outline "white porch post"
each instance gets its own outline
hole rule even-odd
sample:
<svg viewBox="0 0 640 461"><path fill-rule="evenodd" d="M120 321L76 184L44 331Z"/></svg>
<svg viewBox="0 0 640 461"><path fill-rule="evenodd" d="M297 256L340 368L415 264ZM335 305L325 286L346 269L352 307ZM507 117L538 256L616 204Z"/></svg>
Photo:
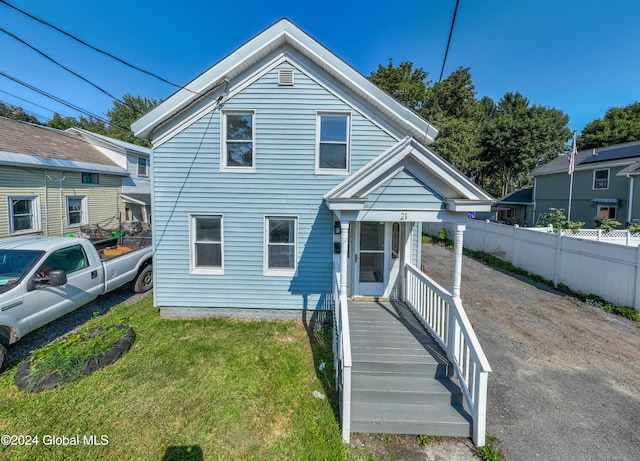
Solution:
<svg viewBox="0 0 640 461"><path fill-rule="evenodd" d="M340 296L346 298L347 294L348 252L348 243L350 222L342 220L340 223L340 292Z"/></svg>
<svg viewBox="0 0 640 461"><path fill-rule="evenodd" d="M411 263L412 235L413 228L414 224L413 222L404 222L404 230L402 255L400 271L401 283L400 292L401 296L401 300L404 301L407 299L407 285L405 277L405 271L404 269L407 263ZM418 262L417 266L419 267L420 263Z"/></svg>
<svg viewBox="0 0 640 461"><path fill-rule="evenodd" d="M455 227L454 244L454 263L453 272L452 293L453 297L459 299L460 297L461 277L462 265L463 243L463 236L466 226L464 223L456 223Z"/></svg>

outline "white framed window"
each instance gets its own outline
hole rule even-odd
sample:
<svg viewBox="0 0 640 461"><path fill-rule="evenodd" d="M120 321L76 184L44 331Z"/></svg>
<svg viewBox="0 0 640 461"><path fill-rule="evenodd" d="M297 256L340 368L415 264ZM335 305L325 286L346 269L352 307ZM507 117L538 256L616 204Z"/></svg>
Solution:
<svg viewBox="0 0 640 461"><path fill-rule="evenodd" d="M191 273L223 274L224 268L223 225L223 219L222 215L216 214L200 214L196 215L190 215L190 233Z"/></svg>
<svg viewBox="0 0 640 461"><path fill-rule="evenodd" d="M255 111L237 111L224 111L222 115L222 137L221 160L221 170L240 172L255 172Z"/></svg>
<svg viewBox="0 0 640 461"><path fill-rule="evenodd" d="M88 200L87 196L66 196L66 206L67 226L71 227L89 224L88 215Z"/></svg>
<svg viewBox="0 0 640 461"><path fill-rule="evenodd" d="M265 216L265 234L264 239L265 243L264 254L264 269L265 275L292 275L295 273L297 264L297 246L298 234L297 217L287 216Z"/></svg>
<svg viewBox="0 0 640 461"><path fill-rule="evenodd" d="M149 161L145 158L141 157L137 157L137 175L141 177L147 177L148 175L148 171Z"/></svg>
<svg viewBox="0 0 640 461"><path fill-rule="evenodd" d="M23 233L36 232L41 231L40 208L40 200L39 196L7 196L8 204L9 231L10 235Z"/></svg>
<svg viewBox="0 0 640 461"><path fill-rule="evenodd" d="M609 188L609 177L610 169L601 169L599 170L594 170L593 179L593 190L601 189L600 190Z"/></svg>
<svg viewBox="0 0 640 461"><path fill-rule="evenodd" d="M617 211L615 206L601 205L603 206L598 206L597 211L598 209L597 214L599 218L606 219L610 219L615 220L616 218L616 211Z"/></svg>
<svg viewBox="0 0 640 461"><path fill-rule="evenodd" d="M317 116L316 141L316 173L327 174L341 174L348 173L350 169L350 123L351 115L347 113L318 112Z"/></svg>

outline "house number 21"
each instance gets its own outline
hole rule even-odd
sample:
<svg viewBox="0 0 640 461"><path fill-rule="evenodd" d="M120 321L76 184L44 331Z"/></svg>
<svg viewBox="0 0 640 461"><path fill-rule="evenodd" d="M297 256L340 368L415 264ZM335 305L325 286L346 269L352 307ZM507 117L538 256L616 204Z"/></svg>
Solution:
<svg viewBox="0 0 640 461"><path fill-rule="evenodd" d="M401 212L400 215L400 221L406 221L408 219L407 214L406 212Z"/></svg>

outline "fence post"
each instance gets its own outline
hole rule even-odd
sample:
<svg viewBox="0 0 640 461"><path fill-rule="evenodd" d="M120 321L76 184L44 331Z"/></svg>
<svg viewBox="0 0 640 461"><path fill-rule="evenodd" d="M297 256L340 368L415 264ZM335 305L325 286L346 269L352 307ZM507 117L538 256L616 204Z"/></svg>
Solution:
<svg viewBox="0 0 640 461"><path fill-rule="evenodd" d="M483 233L482 246L481 251L486 253L487 252L486 247L486 239L488 231L490 220L486 219L485 222Z"/></svg>
<svg viewBox="0 0 640 461"><path fill-rule="evenodd" d="M517 267L518 266L517 262L518 234L519 225L515 223L514 228L513 236L512 249L512 262L511 260L512 265Z"/></svg>
<svg viewBox="0 0 640 461"><path fill-rule="evenodd" d="M640 246L635 247L637 251L636 266L635 289L634 302L634 308L638 311L640 311Z"/></svg>
<svg viewBox="0 0 640 461"><path fill-rule="evenodd" d="M554 272L553 283L557 286L560 280L561 258L562 233L563 232L558 232L556 240L555 256L554 267Z"/></svg>

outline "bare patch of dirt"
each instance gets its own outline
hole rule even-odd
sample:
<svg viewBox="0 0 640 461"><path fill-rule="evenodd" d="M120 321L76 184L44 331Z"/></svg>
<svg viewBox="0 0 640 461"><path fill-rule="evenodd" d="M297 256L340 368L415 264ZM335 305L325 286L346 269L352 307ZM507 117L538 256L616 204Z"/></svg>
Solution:
<svg viewBox="0 0 640 461"><path fill-rule="evenodd" d="M640 424L640 324L587 305L578 304L561 294L534 282L498 271L478 261L464 256L461 288L463 305L493 369L489 377L488 432L500 440L498 446L506 460L541 459L637 459L640 436L637 430ZM426 273L445 288L450 287L452 282L453 252L443 246L424 244L422 264Z"/></svg>
<svg viewBox="0 0 640 461"><path fill-rule="evenodd" d="M476 450L470 439L451 437L442 437L420 444L416 436L408 435L374 434L352 434L350 443L351 447L361 450L377 461L395 460L400 461L473 461L481 459L476 455Z"/></svg>

